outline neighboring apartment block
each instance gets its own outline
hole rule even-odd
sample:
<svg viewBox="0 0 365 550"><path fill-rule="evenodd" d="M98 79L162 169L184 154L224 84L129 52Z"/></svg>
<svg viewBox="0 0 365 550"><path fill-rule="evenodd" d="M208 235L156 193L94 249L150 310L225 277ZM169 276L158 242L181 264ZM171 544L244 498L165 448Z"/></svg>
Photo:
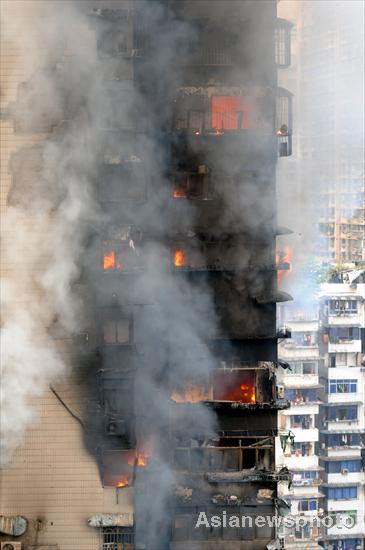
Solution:
<svg viewBox="0 0 365 550"><path fill-rule="evenodd" d="M317 449L319 439L318 420L320 401L319 369L321 360L319 350L319 324L318 307L300 308L291 306L281 306L280 311L281 322L285 321L291 336L279 343L279 359L281 366L279 379L284 388L285 396L290 402L290 409L280 413L279 425L281 429L290 431L291 439L283 445L281 454L278 458L279 464L288 467L293 474L291 487L284 489L282 495L291 505L291 515L297 519L302 517L309 518L318 515L323 505L324 494L322 489L323 469L319 464ZM322 532L319 528L307 525L299 528L286 529L283 533L286 549L317 549Z"/></svg>
<svg viewBox="0 0 365 550"><path fill-rule="evenodd" d="M324 359L321 381L326 391L323 395L320 417L321 422L319 455L320 463L324 469L325 512L329 515L339 514L350 524L347 529L335 527L328 529L325 535L325 547L331 549L363 548L365 533L365 410L364 406L365 392L365 272L361 270L349 271L333 275L331 282L321 285L321 308L322 340L321 347Z"/></svg>

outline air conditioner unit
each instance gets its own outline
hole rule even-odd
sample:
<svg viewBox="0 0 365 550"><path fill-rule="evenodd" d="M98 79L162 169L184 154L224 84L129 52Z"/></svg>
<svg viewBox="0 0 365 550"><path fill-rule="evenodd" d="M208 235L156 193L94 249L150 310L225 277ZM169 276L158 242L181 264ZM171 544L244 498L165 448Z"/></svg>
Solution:
<svg viewBox="0 0 365 550"><path fill-rule="evenodd" d="M1 550L22 550L22 544L21 542L7 541L3 541L5 542L1 542Z"/></svg>
<svg viewBox="0 0 365 550"><path fill-rule="evenodd" d="M278 386L277 387L277 397L280 399L284 399L285 395L285 390L284 386L280 385Z"/></svg>
<svg viewBox="0 0 365 550"><path fill-rule="evenodd" d="M346 475L350 472L349 471L348 469L342 469L341 472L341 474Z"/></svg>

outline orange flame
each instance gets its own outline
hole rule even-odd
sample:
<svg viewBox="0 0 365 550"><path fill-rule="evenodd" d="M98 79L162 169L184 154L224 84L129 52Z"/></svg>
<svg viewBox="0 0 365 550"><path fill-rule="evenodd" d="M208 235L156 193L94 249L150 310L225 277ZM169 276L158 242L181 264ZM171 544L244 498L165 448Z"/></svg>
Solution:
<svg viewBox="0 0 365 550"><path fill-rule="evenodd" d="M289 269L278 269L277 274L277 279L279 284L282 282L286 272L290 272L292 270L291 265L292 260L293 256L293 252L292 248L287 246L288 247L285 247L283 251L280 251L276 253L276 264L281 264L285 263L289 265Z"/></svg>
<svg viewBox="0 0 365 550"><path fill-rule="evenodd" d="M187 196L187 190L185 186L181 185L176 187L175 188L173 191L173 197L176 198L186 198Z"/></svg>
<svg viewBox="0 0 365 550"><path fill-rule="evenodd" d="M115 252L116 251L112 250L107 252L104 254L104 263L103 263L105 272L107 270L114 269L116 264L116 257Z"/></svg>
<svg viewBox="0 0 365 550"><path fill-rule="evenodd" d="M137 452L135 456L131 457L128 462L129 465L134 465L135 461L138 467L146 467L149 459L151 455L150 454L146 452L142 453L143 452Z"/></svg>
<svg viewBox="0 0 365 550"><path fill-rule="evenodd" d="M204 386L189 386L182 391L176 391L178 390L173 391L171 395L171 399L177 403L194 403L206 400L210 398L209 392L207 390Z"/></svg>
<svg viewBox="0 0 365 550"><path fill-rule="evenodd" d="M120 487L119 488L128 486L129 484L129 482L127 476L123 476L121 480L117 482L116 487Z"/></svg>
<svg viewBox="0 0 365 550"><path fill-rule="evenodd" d="M186 257L185 253L182 249L178 249L175 251L174 258L174 263L175 267L180 267L185 265L186 263Z"/></svg>

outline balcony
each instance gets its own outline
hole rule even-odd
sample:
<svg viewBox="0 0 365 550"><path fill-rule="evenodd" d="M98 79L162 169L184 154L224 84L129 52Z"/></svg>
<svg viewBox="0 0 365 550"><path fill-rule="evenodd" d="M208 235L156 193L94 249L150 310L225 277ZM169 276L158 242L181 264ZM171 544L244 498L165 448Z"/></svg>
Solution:
<svg viewBox="0 0 365 550"><path fill-rule="evenodd" d="M277 88L276 107L276 112L275 127L278 144L278 157L284 157L291 156L292 152L292 129L293 125L292 102L293 95L287 90L283 88Z"/></svg>

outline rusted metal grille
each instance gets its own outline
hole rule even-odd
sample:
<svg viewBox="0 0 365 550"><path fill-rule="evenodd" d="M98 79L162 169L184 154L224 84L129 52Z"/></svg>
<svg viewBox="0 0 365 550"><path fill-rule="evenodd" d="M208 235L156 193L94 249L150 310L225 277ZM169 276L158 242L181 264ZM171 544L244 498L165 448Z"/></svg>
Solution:
<svg viewBox="0 0 365 550"><path fill-rule="evenodd" d="M102 550L134 550L134 530L132 527L128 528L124 527L110 527L106 528L103 528L101 532L102 536Z"/></svg>

